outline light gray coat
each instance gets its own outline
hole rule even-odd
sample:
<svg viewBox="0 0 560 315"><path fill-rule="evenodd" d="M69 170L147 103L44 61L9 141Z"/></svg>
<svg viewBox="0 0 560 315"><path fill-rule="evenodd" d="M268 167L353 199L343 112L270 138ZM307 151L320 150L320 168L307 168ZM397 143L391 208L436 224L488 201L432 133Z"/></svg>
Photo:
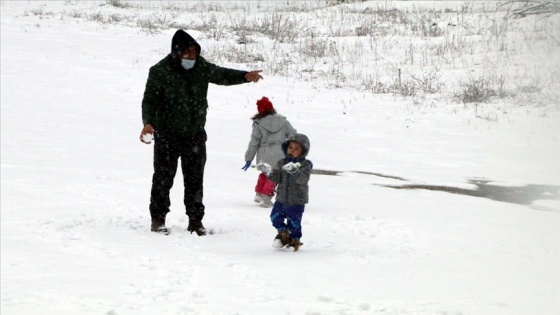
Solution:
<svg viewBox="0 0 560 315"><path fill-rule="evenodd" d="M252 161L256 157L256 164L264 162L270 165L276 164L276 162L284 157L284 153L282 152L281 145L286 139L296 134L296 129L294 129L285 116L278 114L273 114L254 121L251 137L245 156L245 161Z"/></svg>

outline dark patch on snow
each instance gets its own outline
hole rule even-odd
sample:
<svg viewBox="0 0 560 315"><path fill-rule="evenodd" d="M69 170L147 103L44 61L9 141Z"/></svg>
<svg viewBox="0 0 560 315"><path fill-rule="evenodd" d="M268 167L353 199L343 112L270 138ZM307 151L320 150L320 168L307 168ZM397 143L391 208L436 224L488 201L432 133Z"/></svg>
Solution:
<svg viewBox="0 0 560 315"><path fill-rule="evenodd" d="M311 174L324 175L330 175L335 176L342 172L338 171L328 170L315 169L312 169L311 172Z"/></svg>
<svg viewBox="0 0 560 315"><path fill-rule="evenodd" d="M469 183L477 186L477 189L468 189L449 186L420 184L394 185L377 185L379 186L397 189L420 189L445 192L476 197L480 197L498 201L524 205L530 205L537 200L560 200L560 186L550 185L540 185L530 184L522 186L503 186L488 184L492 181L476 179L478 180L469 180Z"/></svg>
<svg viewBox="0 0 560 315"><path fill-rule="evenodd" d="M543 185L529 184L521 186L503 186L491 184L491 180L477 178L467 181L472 184L478 187L471 189L440 185L418 184L387 185L375 184L377 186L398 189L419 189L444 192L469 196L485 198L497 201L512 203L522 205L530 205L537 200L560 200L560 186L554 185ZM336 176L342 173L357 173L398 180L401 181L409 181L401 177L372 172L362 171L343 171L316 169L312 169L311 174ZM536 209L551 210L544 207L532 207Z"/></svg>
<svg viewBox="0 0 560 315"><path fill-rule="evenodd" d="M401 177L388 175L387 175L379 173L370 172L360 171L353 171L356 173L371 175L373 175L379 177L388 178L398 180L405 181L407 180Z"/></svg>
<svg viewBox="0 0 560 315"><path fill-rule="evenodd" d="M361 174L370 175L386 178L394 179L397 180L406 181L406 179L397 176L387 175L379 173L370 172L364 171L340 171L330 170L316 169L312 169L311 174L336 176L340 174L341 173L357 173Z"/></svg>

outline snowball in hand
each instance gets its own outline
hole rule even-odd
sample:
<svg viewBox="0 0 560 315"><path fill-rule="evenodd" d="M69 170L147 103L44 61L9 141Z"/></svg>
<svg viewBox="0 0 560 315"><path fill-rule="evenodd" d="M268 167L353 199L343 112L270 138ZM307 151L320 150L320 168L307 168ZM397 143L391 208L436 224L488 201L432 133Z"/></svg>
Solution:
<svg viewBox="0 0 560 315"><path fill-rule="evenodd" d="M148 133L147 133L142 136L143 141L147 143L152 143L150 142L154 139L153 138L152 134Z"/></svg>
<svg viewBox="0 0 560 315"><path fill-rule="evenodd" d="M293 171L297 171L300 166L301 168L301 165L298 161L297 163L289 162L283 166L283 170L285 170L289 172Z"/></svg>

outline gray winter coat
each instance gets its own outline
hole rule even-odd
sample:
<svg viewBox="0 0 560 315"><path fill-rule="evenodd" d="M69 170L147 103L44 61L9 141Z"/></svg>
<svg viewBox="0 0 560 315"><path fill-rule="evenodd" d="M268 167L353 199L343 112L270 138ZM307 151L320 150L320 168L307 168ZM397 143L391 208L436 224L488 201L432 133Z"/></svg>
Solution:
<svg viewBox="0 0 560 315"><path fill-rule="evenodd" d="M312 162L306 159L306 157L310 149L310 143L308 137L302 134L296 134L285 141L282 145L282 150L284 153L285 157L277 162L268 177L272 181L277 183L276 193L276 200L287 206L308 204L309 199L309 188L308 183L310 179L311 170L313 166ZM289 141L295 141L299 143L303 146L302 154L297 158L291 158L287 156L287 149ZM287 171L283 170L283 166L290 162L299 162L301 165L297 174L293 175L289 174Z"/></svg>
<svg viewBox="0 0 560 315"><path fill-rule="evenodd" d="M251 137L245 156L245 161L252 161L256 157L256 163L264 162L270 165L274 165L276 162L284 157L284 153L282 152L281 145L285 140L297 132L288 121L287 118L279 114L273 114L254 121Z"/></svg>

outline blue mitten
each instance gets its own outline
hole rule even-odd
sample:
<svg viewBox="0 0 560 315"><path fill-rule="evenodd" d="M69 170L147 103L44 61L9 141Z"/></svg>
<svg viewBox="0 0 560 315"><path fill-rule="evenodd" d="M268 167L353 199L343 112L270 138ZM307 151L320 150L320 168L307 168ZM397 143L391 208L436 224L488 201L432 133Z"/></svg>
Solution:
<svg viewBox="0 0 560 315"><path fill-rule="evenodd" d="M246 161L245 165L241 168L245 171L251 166L251 161Z"/></svg>

